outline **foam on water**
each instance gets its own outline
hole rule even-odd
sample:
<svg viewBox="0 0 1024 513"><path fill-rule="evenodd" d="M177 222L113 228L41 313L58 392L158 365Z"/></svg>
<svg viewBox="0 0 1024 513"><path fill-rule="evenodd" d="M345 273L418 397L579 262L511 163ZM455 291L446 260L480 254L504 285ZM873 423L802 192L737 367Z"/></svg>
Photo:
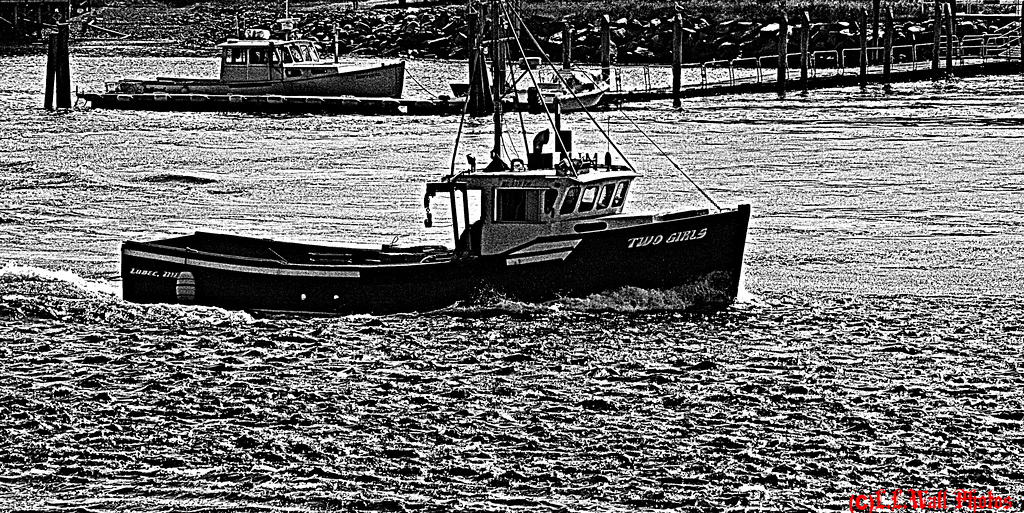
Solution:
<svg viewBox="0 0 1024 513"><path fill-rule="evenodd" d="M190 305L138 304L123 301L119 284L89 280L69 271L18 265L8 262L0 270L0 316L52 318L84 322L101 319L105 321L126 322L142 319L190 325L203 325L225 323L247 324L255 320L246 312L226 310L220 308Z"/></svg>
<svg viewBox="0 0 1024 513"><path fill-rule="evenodd" d="M96 293L111 296L120 296L121 292L120 287L116 284L108 282L102 282L86 279L72 272L64 270L53 270L15 264L7 261L0 270L0 283L27 282L33 281L38 282L49 282L62 283L76 287L87 293Z"/></svg>

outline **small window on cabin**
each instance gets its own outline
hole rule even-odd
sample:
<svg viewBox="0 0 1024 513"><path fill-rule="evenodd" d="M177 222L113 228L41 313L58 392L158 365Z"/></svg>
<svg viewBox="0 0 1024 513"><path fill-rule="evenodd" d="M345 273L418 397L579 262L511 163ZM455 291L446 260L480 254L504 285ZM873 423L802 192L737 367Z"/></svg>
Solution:
<svg viewBox="0 0 1024 513"><path fill-rule="evenodd" d="M233 48L229 49L225 49L224 59L226 63L231 64L244 64L248 61L246 60L247 53L245 49Z"/></svg>
<svg viewBox="0 0 1024 513"><path fill-rule="evenodd" d="M311 54L311 49L309 45L301 45L301 49L303 61L308 62L313 62L314 60Z"/></svg>
<svg viewBox="0 0 1024 513"><path fill-rule="evenodd" d="M313 61L318 62L321 60L319 53L315 46L310 46L310 55Z"/></svg>
<svg viewBox="0 0 1024 513"><path fill-rule="evenodd" d="M611 183L603 186L600 193L599 198L597 205L597 209L604 209L608 207L612 200L613 195L615 188L615 184Z"/></svg>
<svg viewBox="0 0 1024 513"><path fill-rule="evenodd" d="M560 215L565 215L570 214L575 211L577 200L579 199L580 187L571 187L566 192L560 211Z"/></svg>
<svg viewBox="0 0 1024 513"><path fill-rule="evenodd" d="M586 188L583 193L579 207L579 212L587 212L593 209L596 199L598 186L594 185Z"/></svg>
<svg viewBox="0 0 1024 513"><path fill-rule="evenodd" d="M302 55L298 48L294 46L290 46L289 51L291 55L294 62L302 62L303 60Z"/></svg>
<svg viewBox="0 0 1024 513"><path fill-rule="evenodd" d="M495 220L507 222L526 221L527 190L521 189L498 189L496 192L496 213Z"/></svg>
<svg viewBox="0 0 1024 513"><path fill-rule="evenodd" d="M283 62L286 63L292 63L293 61L293 57L291 51L287 48L281 50L283 58Z"/></svg>
<svg viewBox="0 0 1024 513"><path fill-rule="evenodd" d="M250 64L254 65L267 64L268 60L267 56L266 49L260 49L254 48L250 49L249 56L249 60Z"/></svg>
<svg viewBox="0 0 1024 513"><path fill-rule="evenodd" d="M271 49L271 55L272 63L277 64L282 63L282 53L281 49Z"/></svg>
<svg viewBox="0 0 1024 513"><path fill-rule="evenodd" d="M301 69L297 69L291 68L292 69L287 69L285 70L286 76L291 77L299 77L303 74L302 73Z"/></svg>
<svg viewBox="0 0 1024 513"><path fill-rule="evenodd" d="M616 208L622 206L624 202L629 184L629 183L624 181L619 183L616 189L613 202L612 203L612 207Z"/></svg>
<svg viewBox="0 0 1024 513"><path fill-rule="evenodd" d="M554 211L554 206L557 199L558 193L557 189L549 188L545 193L545 204L544 211L545 215L552 215Z"/></svg>
<svg viewBox="0 0 1024 513"><path fill-rule="evenodd" d="M542 197L545 191L538 189L495 189L495 222L542 222Z"/></svg>

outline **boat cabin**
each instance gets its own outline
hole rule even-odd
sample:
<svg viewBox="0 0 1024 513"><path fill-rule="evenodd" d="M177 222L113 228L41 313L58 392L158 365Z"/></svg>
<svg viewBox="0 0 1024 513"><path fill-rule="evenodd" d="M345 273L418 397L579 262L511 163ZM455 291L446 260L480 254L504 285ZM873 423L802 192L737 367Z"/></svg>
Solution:
<svg viewBox="0 0 1024 513"><path fill-rule="evenodd" d="M612 164L610 154L599 161L597 154L569 158L570 151L560 152L562 158L558 164L552 165L553 155L539 151L547 137L544 131L534 141L535 150L525 163L516 158L508 166L498 158L482 169L477 169L471 158L470 169L440 182L428 183L425 200L427 226L431 226L430 198L439 193L450 194L457 254L479 256L499 254L530 242L539 237L595 231L635 223L637 216L622 215L631 182L638 175L625 166ZM468 229L460 231L459 215L463 219L462 226L469 225ZM462 212L455 208L461 198ZM471 202L477 211L471 212Z"/></svg>
<svg viewBox="0 0 1024 513"><path fill-rule="evenodd" d="M242 82L264 80L281 80L285 78L297 78L337 72L337 66L323 62L314 43L306 40L230 39L226 42L218 45L221 52L221 80L228 82Z"/></svg>

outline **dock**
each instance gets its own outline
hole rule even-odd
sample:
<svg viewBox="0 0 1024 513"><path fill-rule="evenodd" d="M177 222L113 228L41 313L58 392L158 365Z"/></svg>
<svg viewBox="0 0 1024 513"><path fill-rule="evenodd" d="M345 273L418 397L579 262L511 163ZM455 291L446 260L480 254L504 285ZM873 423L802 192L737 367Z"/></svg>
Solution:
<svg viewBox="0 0 1024 513"><path fill-rule="evenodd" d="M344 96L292 96L270 95L239 95L146 93L132 94L108 92L104 93L77 93L78 98L87 102L93 108L129 110L277 113L359 114L366 115L439 115L460 114L463 110L465 101L458 99L375 98Z"/></svg>
<svg viewBox="0 0 1024 513"><path fill-rule="evenodd" d="M773 77L767 79L749 78L685 85L679 88L678 94L670 87L617 90L607 92L601 102L606 105L620 105L655 101L694 98L722 95L769 93L779 92L778 81ZM835 71L831 73L821 73L804 81L797 79L787 81L787 88L790 93L805 90L862 86L866 84L879 84L933 80L936 74L934 70L919 63L916 67L910 64L894 65L887 80L881 73L869 73L863 77L858 73ZM963 78L982 76L1012 75L1020 73L1024 68L1019 60L978 60L974 62L967 60L948 71L941 67L942 72L948 76Z"/></svg>
<svg viewBox="0 0 1024 513"><path fill-rule="evenodd" d="M411 116L460 115L465 107L466 98L379 98L335 96L225 95L199 94L143 93L135 94L109 92L105 93L77 93L78 98L87 102L92 108L130 110L314 114L339 114ZM599 108L666 100L696 98L719 95L755 94L776 92L780 89L776 77L747 70L749 76L681 85L676 93L671 87L611 90L605 94ZM805 80L797 79L787 80L787 88L791 93L803 90L862 86L868 84L925 81L935 79L935 70L921 62L893 65L886 83L882 73L861 74L842 69L820 70ZM958 59L961 63L950 69L941 68L942 73L962 78L991 75L1008 75L1020 73L1023 65L1016 59ZM504 109L509 112L528 109L528 105L505 102Z"/></svg>

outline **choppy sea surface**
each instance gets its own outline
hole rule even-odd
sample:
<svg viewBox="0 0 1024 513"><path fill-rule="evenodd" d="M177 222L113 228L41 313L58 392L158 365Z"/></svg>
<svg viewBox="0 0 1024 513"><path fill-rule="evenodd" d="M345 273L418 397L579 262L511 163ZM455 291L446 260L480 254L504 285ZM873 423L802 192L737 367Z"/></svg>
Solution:
<svg viewBox="0 0 1024 513"><path fill-rule="evenodd" d="M641 170L629 209L656 210L703 200L646 139L632 132L634 122L721 203L753 204L743 297L727 311L695 314L669 292L631 289L534 305L491 296L432 312L386 316L262 317L212 308L129 304L119 299L119 243L209 230L291 239L368 243L448 243L442 211L431 231L422 227L422 183L448 172L459 118L167 113L96 110L43 111L44 55L0 55L0 342L0 511L640 511L849 510L851 496L898 488L949 492L974 489L1024 504L1024 293L1024 149L1024 80L1020 76L899 84L892 87L690 100L674 111L667 101L594 114ZM98 90L114 76L213 75L217 66L208 59L107 56L81 51L72 55L73 80L79 88ZM410 73L435 95L463 73L460 62L412 61ZM487 155L489 120L470 120L457 158ZM522 140L519 117L509 116L512 144ZM533 134L543 120L528 116L521 122ZM565 122L582 129L586 118L574 113ZM598 141L577 133L577 148Z"/></svg>

